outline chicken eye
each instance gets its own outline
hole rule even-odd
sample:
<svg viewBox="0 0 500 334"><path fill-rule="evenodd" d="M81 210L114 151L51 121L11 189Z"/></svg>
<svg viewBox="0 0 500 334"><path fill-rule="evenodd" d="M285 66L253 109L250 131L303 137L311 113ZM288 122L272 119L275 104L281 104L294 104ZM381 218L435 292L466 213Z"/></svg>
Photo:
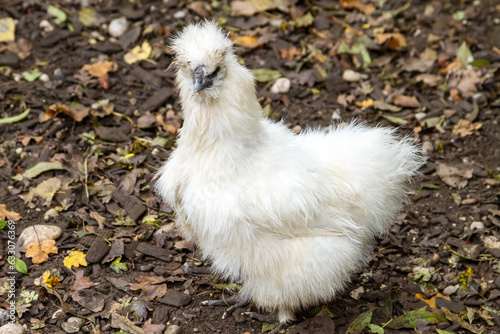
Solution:
<svg viewBox="0 0 500 334"><path fill-rule="evenodd" d="M211 78L213 78L218 75L218 74L220 70L220 66L218 66L211 74L206 77Z"/></svg>

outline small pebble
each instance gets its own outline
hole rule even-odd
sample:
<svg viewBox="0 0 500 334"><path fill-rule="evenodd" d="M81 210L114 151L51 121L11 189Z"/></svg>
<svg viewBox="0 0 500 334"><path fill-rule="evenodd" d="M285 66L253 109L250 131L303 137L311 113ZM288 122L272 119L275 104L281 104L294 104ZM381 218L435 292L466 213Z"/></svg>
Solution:
<svg viewBox="0 0 500 334"><path fill-rule="evenodd" d="M285 94L289 92L291 84L290 80L287 78L280 78L276 80L276 81L272 86L270 90L272 93L277 94Z"/></svg>
<svg viewBox="0 0 500 334"><path fill-rule="evenodd" d="M434 150L434 145L429 141L424 141L422 145L422 150L421 152L423 156L430 156L430 155Z"/></svg>
<svg viewBox="0 0 500 334"><path fill-rule="evenodd" d="M42 20L41 22L40 20L39 27L45 32L50 32L54 30L53 26L52 26L48 20Z"/></svg>
<svg viewBox="0 0 500 334"><path fill-rule="evenodd" d="M184 11L176 11L178 12L174 13L174 15L173 15L175 19L183 19L185 16L186 15Z"/></svg>
<svg viewBox="0 0 500 334"><path fill-rule="evenodd" d="M170 325L164 332L164 334L180 334L181 332L181 328L179 326L175 325Z"/></svg>
<svg viewBox="0 0 500 334"><path fill-rule="evenodd" d="M292 128L292 132L296 133L300 133L302 130L301 126L299 125L297 125Z"/></svg>
<svg viewBox="0 0 500 334"><path fill-rule="evenodd" d="M344 71L342 77L345 81L352 82L357 82L363 79L367 79L368 77L368 75L364 75L358 72L348 69Z"/></svg>
<svg viewBox="0 0 500 334"><path fill-rule="evenodd" d="M435 253L432 258L431 263L433 265L434 265L439 261L440 257L437 253Z"/></svg>
<svg viewBox="0 0 500 334"><path fill-rule="evenodd" d="M468 205L475 204L477 203L477 199L473 198L468 198L463 200L462 200L461 204L464 205Z"/></svg>
<svg viewBox="0 0 500 334"><path fill-rule="evenodd" d="M50 77L45 73L44 73L40 76L39 80L43 82L47 82L50 81Z"/></svg>
<svg viewBox="0 0 500 334"><path fill-rule="evenodd" d="M56 209L52 208L48 210L47 211L44 215L44 220L47 220L51 218L56 217L60 214L59 213Z"/></svg>
<svg viewBox="0 0 500 334"><path fill-rule="evenodd" d="M18 154L21 154L23 152L23 148L21 147L17 147L19 148L16 148L15 152Z"/></svg>
<svg viewBox="0 0 500 334"><path fill-rule="evenodd" d="M470 226L470 229L474 232L482 231L484 228L484 223L479 221L474 221L476 222L472 222Z"/></svg>
<svg viewBox="0 0 500 334"><path fill-rule="evenodd" d="M365 291L363 287L362 286L358 288L351 291L350 295L352 299L358 300L360 297Z"/></svg>
<svg viewBox="0 0 500 334"><path fill-rule="evenodd" d="M459 286L460 285L455 285L453 286L449 286L444 289L442 293L443 295L448 296L452 295L453 294L458 290Z"/></svg>
<svg viewBox="0 0 500 334"><path fill-rule="evenodd" d="M128 29L129 23L125 17L120 17L122 18L118 18L111 21L108 28L108 33L112 36L117 38L123 35L126 30Z"/></svg>

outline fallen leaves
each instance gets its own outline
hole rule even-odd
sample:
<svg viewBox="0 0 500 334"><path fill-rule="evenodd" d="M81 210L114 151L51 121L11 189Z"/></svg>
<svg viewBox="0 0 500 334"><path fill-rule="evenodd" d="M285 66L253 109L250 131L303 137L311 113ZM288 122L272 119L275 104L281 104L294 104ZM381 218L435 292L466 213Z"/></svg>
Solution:
<svg viewBox="0 0 500 334"><path fill-rule="evenodd" d="M84 253L80 251L71 251L68 256L64 257L63 263L69 270L73 267L79 267L80 265L85 266L87 266L87 262L85 258L85 253Z"/></svg>
<svg viewBox="0 0 500 334"><path fill-rule="evenodd" d="M41 242L32 242L26 245L26 257L31 258L34 264L39 264L47 261L49 257L49 254L58 254L58 249L55 245L55 240L48 239Z"/></svg>
<svg viewBox="0 0 500 334"><path fill-rule="evenodd" d="M235 16L251 16L256 13L278 8L283 11L287 11L289 4L289 0L245 0L241 1L231 1L232 14Z"/></svg>
<svg viewBox="0 0 500 334"><path fill-rule="evenodd" d="M435 324L447 321L446 317L441 314L430 312L425 310L424 308L412 311L411 311L401 316L395 318L387 324L387 327L394 329L411 328L416 328L419 321L428 323L429 324Z"/></svg>
<svg viewBox="0 0 500 334"><path fill-rule="evenodd" d="M454 126L452 132L452 136L456 134L459 134L462 138L476 133L482 127L482 123L478 122L473 123L465 119L460 119L458 123Z"/></svg>
<svg viewBox="0 0 500 334"><path fill-rule="evenodd" d="M140 283L133 283L129 284L131 290L135 291L136 290L141 290L140 298L147 299L154 299L159 297L163 297L167 291L167 285L162 283L166 282L167 278L160 276L141 276L135 279Z"/></svg>
<svg viewBox="0 0 500 334"><path fill-rule="evenodd" d="M0 18L0 42L7 42L14 41L15 39L15 22L12 18L8 17L4 18Z"/></svg>
<svg viewBox="0 0 500 334"><path fill-rule="evenodd" d="M279 71L275 70L266 69L262 68L263 69L258 69L252 70L253 75L254 75L257 82L269 82L278 78L282 77L282 75Z"/></svg>
<svg viewBox="0 0 500 334"><path fill-rule="evenodd" d="M368 16L372 14L375 10L374 6L370 4L364 4L362 3L358 0L341 0L340 3L341 7L345 9L356 9Z"/></svg>
<svg viewBox="0 0 500 334"><path fill-rule="evenodd" d="M48 171L55 170L59 170L64 169L63 165L58 161L56 161L52 162L40 162L38 163L34 166L28 169L22 173L17 175L11 178L17 181L20 181L26 178L30 179L34 178L43 173Z"/></svg>
<svg viewBox="0 0 500 334"><path fill-rule="evenodd" d="M413 96L400 95L397 95L393 96L392 101L395 105L402 107L409 108L418 108L421 106L417 99Z"/></svg>
<svg viewBox="0 0 500 334"><path fill-rule="evenodd" d="M124 59L126 63L130 65L142 60L148 59L150 57L152 50L152 48L148 42L149 41L144 41L141 46L136 46L129 52L124 55Z"/></svg>
<svg viewBox="0 0 500 334"><path fill-rule="evenodd" d="M100 78L106 78L108 77L108 73L114 69L117 65L115 62L111 61L107 61L103 60L93 64L86 64L81 68L86 71L93 76Z"/></svg>
<svg viewBox="0 0 500 334"><path fill-rule="evenodd" d="M40 114L39 119L40 122L44 122L50 119L53 119L57 114L61 112L69 116L77 122L81 122L85 117L87 117L91 109L73 101L69 107L65 105L61 104L54 104L47 108L44 114Z"/></svg>
<svg viewBox="0 0 500 334"><path fill-rule="evenodd" d="M376 40L377 44L381 45L388 41L387 46L389 49L394 50L399 50L404 49L407 45L405 37L400 33L380 33L375 35Z"/></svg>
<svg viewBox="0 0 500 334"><path fill-rule="evenodd" d="M54 177L41 182L37 187L31 188L28 194L19 196L30 206L36 206L32 201L38 196L44 199L43 206L50 206L53 197L62 185L62 181L58 177Z"/></svg>
<svg viewBox="0 0 500 334"><path fill-rule="evenodd" d="M7 206L4 204L0 204L0 221L6 220L11 220L18 221L22 219L21 215L18 213L13 211L9 211L7 210Z"/></svg>
<svg viewBox="0 0 500 334"><path fill-rule="evenodd" d="M473 168L467 168L462 166L461 168L456 167L448 165L443 163L437 162L436 165L436 171L437 175L441 178L441 180L451 187L460 189L465 187L467 185L468 179L472 178L473 174Z"/></svg>

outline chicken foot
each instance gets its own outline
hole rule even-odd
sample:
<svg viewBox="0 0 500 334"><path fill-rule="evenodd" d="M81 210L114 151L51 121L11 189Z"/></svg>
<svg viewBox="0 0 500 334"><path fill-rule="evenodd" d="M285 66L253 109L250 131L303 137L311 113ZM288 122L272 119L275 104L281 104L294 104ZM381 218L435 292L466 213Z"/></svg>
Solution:
<svg viewBox="0 0 500 334"><path fill-rule="evenodd" d="M222 317L223 320L229 317L236 309L241 308L246 306L250 303L249 302L245 300L241 300L240 296L236 295L228 298L224 298L216 300L209 300L203 301L202 300L201 305L208 306L226 306L231 305L230 307L226 309Z"/></svg>

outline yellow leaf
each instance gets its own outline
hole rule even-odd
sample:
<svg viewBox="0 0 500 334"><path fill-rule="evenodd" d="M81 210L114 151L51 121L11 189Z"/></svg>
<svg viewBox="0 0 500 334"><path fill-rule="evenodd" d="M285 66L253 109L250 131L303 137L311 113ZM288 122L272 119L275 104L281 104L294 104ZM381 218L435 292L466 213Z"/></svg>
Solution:
<svg viewBox="0 0 500 334"><path fill-rule="evenodd" d="M143 46L138 46L134 47L131 51L125 54L124 57L125 62L129 64L133 64L139 61L143 60L148 59L151 53L152 49L151 45L146 41L144 41L142 45Z"/></svg>
<svg viewBox="0 0 500 334"><path fill-rule="evenodd" d="M55 245L55 240L48 239L41 242L34 241L26 245L26 257L31 258L33 263L38 264L42 263L47 261L49 257L48 254L58 254L58 249Z"/></svg>
<svg viewBox="0 0 500 334"><path fill-rule="evenodd" d="M450 298L441 294L442 293L438 293L430 299L425 299L423 298L423 294L419 293L415 295L415 298L419 299L423 301L431 307L431 308L436 309L437 309L436 302L436 298L443 298L449 301L450 301Z"/></svg>
<svg viewBox="0 0 500 334"><path fill-rule="evenodd" d="M1 18L0 21L0 42L10 42L15 40L15 24L13 19L9 17L5 18Z"/></svg>
<svg viewBox="0 0 500 334"><path fill-rule="evenodd" d="M64 257L63 263L66 267L70 269L73 267L78 267L81 265L83 266L87 266L87 264L84 253L80 251L71 251L68 256Z"/></svg>
<svg viewBox="0 0 500 334"><path fill-rule="evenodd" d="M372 106L374 101L371 99L366 99L368 100L360 101L362 102L356 101L355 103L358 107L365 108L370 107Z"/></svg>
<svg viewBox="0 0 500 334"><path fill-rule="evenodd" d="M94 25L97 21L98 16L97 12L93 9L88 7L83 7L78 13L80 22L85 26L89 26Z"/></svg>
<svg viewBox="0 0 500 334"><path fill-rule="evenodd" d="M85 70L90 74L93 76L97 77L101 77L105 78L108 77L108 72L112 70L115 63L111 61L102 61L92 64L87 64L83 66L83 70Z"/></svg>
<svg viewBox="0 0 500 334"><path fill-rule="evenodd" d="M234 39L234 43L241 46L253 49L254 48L256 48L262 45L258 42L259 38L255 36L239 36L235 38Z"/></svg>
<svg viewBox="0 0 500 334"><path fill-rule="evenodd" d="M60 281L61 281L60 275L58 271L54 269L51 271L48 270L43 273L41 281L39 285L45 286L51 288L55 287L57 285L61 285Z"/></svg>
<svg viewBox="0 0 500 334"><path fill-rule="evenodd" d="M16 29L16 25L11 17L7 17L0 19L0 42L12 42L16 39L16 35L15 33Z"/></svg>

